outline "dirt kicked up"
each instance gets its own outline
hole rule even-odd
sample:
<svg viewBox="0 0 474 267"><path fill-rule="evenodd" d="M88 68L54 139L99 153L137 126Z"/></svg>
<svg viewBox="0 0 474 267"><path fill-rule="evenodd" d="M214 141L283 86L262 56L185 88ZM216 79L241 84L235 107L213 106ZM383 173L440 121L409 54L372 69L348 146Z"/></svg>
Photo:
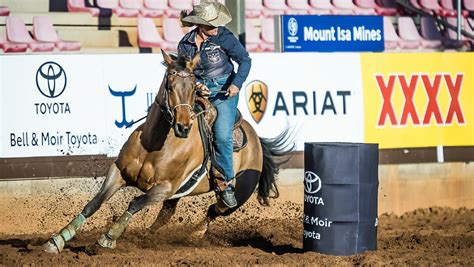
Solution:
<svg viewBox="0 0 474 267"><path fill-rule="evenodd" d="M379 217L378 242L378 250L352 256L334 256L324 255L314 252L303 252L302 247L303 223L303 204L288 201L283 197L272 202L272 207L262 207L256 202L255 197L232 215L225 218L220 218L211 225L208 234L203 238L192 237L193 225L203 218L208 206L214 199L212 194L184 199L180 202L177 212L168 225L153 233L149 233L146 229L153 221L161 205L149 208L135 215L130 226L119 240L114 250L98 250L93 246L100 234L106 231L106 226L126 208L128 202L137 192L126 189L115 196L93 216L59 255L47 254L41 250L41 246L53 232L57 232L79 212L92 195L71 194L70 190L56 196L40 195L34 198L22 196L0 198L0 214L2 223L0 227L0 265L12 266L25 265L45 265L49 266L70 265L107 266L140 265L306 265L402 264L469 265L474 265L474 210L468 209L433 208L416 210L399 216L385 214Z"/></svg>

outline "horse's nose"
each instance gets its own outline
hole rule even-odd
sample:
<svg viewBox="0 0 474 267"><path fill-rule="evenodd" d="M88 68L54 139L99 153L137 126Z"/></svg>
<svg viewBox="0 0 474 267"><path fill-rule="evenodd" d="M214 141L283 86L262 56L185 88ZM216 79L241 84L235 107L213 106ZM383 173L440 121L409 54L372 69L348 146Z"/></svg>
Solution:
<svg viewBox="0 0 474 267"><path fill-rule="evenodd" d="M181 123L177 123L177 125L178 131L186 135L188 134L190 130L190 126L188 125L184 125Z"/></svg>

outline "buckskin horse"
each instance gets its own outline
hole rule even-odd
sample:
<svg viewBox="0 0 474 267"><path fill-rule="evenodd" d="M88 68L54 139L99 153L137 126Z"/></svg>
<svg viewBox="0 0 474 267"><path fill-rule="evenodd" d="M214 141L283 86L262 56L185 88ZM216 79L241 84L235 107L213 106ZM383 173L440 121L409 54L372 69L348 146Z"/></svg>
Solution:
<svg viewBox="0 0 474 267"><path fill-rule="evenodd" d="M101 204L106 201L120 189L125 186L135 186L145 193L133 199L126 210L96 242L102 247L113 249L116 245L116 240L120 237L133 215L147 206L163 201L163 206L156 219L150 228L155 231L168 222L175 211L180 197L206 193L214 190L215 186L211 167L212 151L211 138L205 138L212 122L212 105L197 112L194 105L202 99L197 97L196 80L192 71L199 62L199 54L189 61L179 57L173 57L162 51L164 62L167 67L165 76L155 99L148 112L145 122L136 128L123 146L115 162L110 166L105 179L98 193L83 209L81 213L42 246L46 252L57 253L62 251L67 241L72 239L82 224L100 208ZM278 190L274 179L282 162L276 158L283 156L293 149L285 144L288 139L286 131L274 138L268 139L259 137L248 121L242 120L240 127L246 138L246 145L238 151L234 151L234 168L236 172L235 192L238 203L237 207L229 209L219 199L209 207L206 218L197 227L197 232L205 234L209 223L218 216L227 216L245 203L257 188L257 198L261 205L268 205L271 197L278 197ZM196 120L201 127L192 127Z"/></svg>

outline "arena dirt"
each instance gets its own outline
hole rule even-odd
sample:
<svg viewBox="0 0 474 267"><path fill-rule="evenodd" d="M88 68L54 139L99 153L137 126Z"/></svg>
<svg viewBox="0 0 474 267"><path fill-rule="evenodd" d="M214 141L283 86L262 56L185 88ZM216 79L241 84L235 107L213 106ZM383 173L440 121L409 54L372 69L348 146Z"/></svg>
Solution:
<svg viewBox="0 0 474 267"><path fill-rule="evenodd" d="M303 204L285 200L285 193L295 189L288 187L282 188L282 197L272 202L271 207L263 207L256 202L255 197L232 215L215 221L204 238L193 238L193 225L203 219L208 206L215 200L212 194L184 199L180 202L177 212L169 224L153 234L146 230L159 211L160 205L146 209L135 216L114 250L93 250L93 245L101 233L105 231L108 224L125 210L130 200L140 192L132 189L121 190L88 221L60 255L53 255L42 252L41 246L53 232L57 232L78 213L92 196L86 188L56 188L57 195L42 194L32 197L28 194L0 197L0 265L13 266L22 265L45 265L49 266L66 265L111 266L138 265L311 265L399 264L469 265L474 265L474 209L453 209L436 207L413 211L400 216L385 214L379 217L378 250L353 256L331 256L302 251L302 224ZM97 188L101 181L96 179L92 187Z"/></svg>

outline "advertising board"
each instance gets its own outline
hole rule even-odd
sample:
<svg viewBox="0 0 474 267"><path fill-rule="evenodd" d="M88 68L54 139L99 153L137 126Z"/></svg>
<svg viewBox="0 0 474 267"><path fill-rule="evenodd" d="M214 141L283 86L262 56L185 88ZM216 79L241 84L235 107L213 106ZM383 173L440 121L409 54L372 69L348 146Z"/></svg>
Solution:
<svg viewBox="0 0 474 267"><path fill-rule="evenodd" d="M300 15L284 15L280 17L281 26L281 46L283 52L346 52L350 51L354 52L367 51L379 52L384 50L383 16L325 15L318 16Z"/></svg>

